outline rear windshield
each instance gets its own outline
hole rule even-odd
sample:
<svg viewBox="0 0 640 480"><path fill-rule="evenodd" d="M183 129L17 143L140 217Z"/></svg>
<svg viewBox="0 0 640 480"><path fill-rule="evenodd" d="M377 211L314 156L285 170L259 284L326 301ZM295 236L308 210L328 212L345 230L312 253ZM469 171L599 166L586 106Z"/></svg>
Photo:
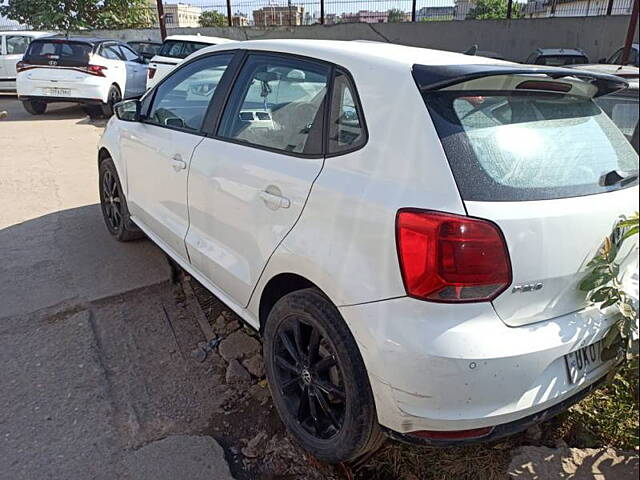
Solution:
<svg viewBox="0 0 640 480"><path fill-rule="evenodd" d="M25 61L31 64L41 65L62 66L74 67L81 66L86 66L89 62L89 56L92 52L93 46L86 43L62 40L35 40L30 45L24 57Z"/></svg>
<svg viewBox="0 0 640 480"><path fill-rule="evenodd" d="M623 134L591 99L571 95L537 92L463 91L440 91L423 94L462 195L464 200L497 201L540 200L595 194L627 187L599 185L601 177L612 170L638 171L638 155Z"/></svg>
<svg viewBox="0 0 640 480"><path fill-rule="evenodd" d="M588 63L588 58L584 56L573 56L561 55L553 56L541 56L536 59L535 64L542 65L555 66L559 66L579 64L584 64Z"/></svg>
<svg viewBox="0 0 640 480"><path fill-rule="evenodd" d="M184 59L185 58L196 51L205 47L213 45L208 43L190 42L184 41L168 40L163 43L159 53L160 56Z"/></svg>

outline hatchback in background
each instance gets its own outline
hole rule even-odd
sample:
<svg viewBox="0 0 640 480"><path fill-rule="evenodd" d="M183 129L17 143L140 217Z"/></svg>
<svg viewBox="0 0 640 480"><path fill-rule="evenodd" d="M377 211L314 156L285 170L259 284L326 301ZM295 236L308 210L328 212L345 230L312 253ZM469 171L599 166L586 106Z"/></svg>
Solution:
<svg viewBox="0 0 640 480"><path fill-rule="evenodd" d="M640 68L632 66L623 66L611 64L595 64L593 65L583 65L575 67L577 69L610 74L622 77L629 82L629 87L625 89L598 98L596 102L613 121L623 133L637 151L639 151L639 118L640 114L639 97L639 88Z"/></svg>
<svg viewBox="0 0 640 480"><path fill-rule="evenodd" d="M640 44L636 43L632 43L630 50L627 64L633 66L640 67ZM621 65L623 57L624 51L624 47L621 47L612 54L608 59L604 58L600 59L598 63L604 64Z"/></svg>
<svg viewBox="0 0 640 480"><path fill-rule="evenodd" d="M16 91L16 65L21 60L29 45L33 39L53 34L44 32L24 31L14 31L10 32L0 32L0 91Z"/></svg>
<svg viewBox="0 0 640 480"><path fill-rule="evenodd" d="M529 64L553 66L566 66L578 64L585 64L590 62L585 52L579 49L565 49L561 48L557 49L543 48L538 48L531 54L527 58L524 63Z"/></svg>
<svg viewBox="0 0 640 480"><path fill-rule="evenodd" d="M89 115L94 116L102 114L108 116L112 114L114 105L123 99L139 97L146 91L146 62L124 42L105 39L78 37L46 37L32 41L22 61L17 64L17 91L25 109L30 113L36 115L45 113L48 103L61 102L70 102L82 104Z"/></svg>
<svg viewBox="0 0 640 480"><path fill-rule="evenodd" d="M150 61L148 71L148 78L146 84L147 88L151 88L165 76L178 64L188 56L197 51L205 47L232 42L232 40L222 38L197 35L173 35L166 38L159 52Z"/></svg>
<svg viewBox="0 0 640 480"><path fill-rule="evenodd" d="M495 439L518 432L569 407L595 388L615 363L601 354L604 337L617 320L615 308L600 312L578 288L592 259L620 216L638 210L638 155L593 99L625 87L625 80L605 74L554 67L526 66L479 57L382 43L299 40L244 41L203 49L178 66L141 99L121 103L105 130L96 155L102 213L108 232L121 242L146 235L262 335L265 368L275 408L294 438L317 457L330 463L354 459L379 445L385 434L418 444L443 445ZM637 245L630 239L621 250L620 277L637 272Z"/></svg>
<svg viewBox="0 0 640 480"><path fill-rule="evenodd" d="M151 60L153 57L159 53L163 43L147 41L131 41L126 43L133 48L134 52L135 51L147 61Z"/></svg>

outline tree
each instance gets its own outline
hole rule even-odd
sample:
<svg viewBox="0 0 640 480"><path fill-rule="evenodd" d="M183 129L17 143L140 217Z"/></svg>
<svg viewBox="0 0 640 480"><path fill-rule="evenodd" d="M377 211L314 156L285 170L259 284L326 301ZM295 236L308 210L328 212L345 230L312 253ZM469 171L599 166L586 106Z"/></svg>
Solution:
<svg viewBox="0 0 640 480"><path fill-rule="evenodd" d="M397 23L404 22L406 17L405 12L399 9L395 8L388 10L388 22L391 23Z"/></svg>
<svg viewBox="0 0 640 480"><path fill-rule="evenodd" d="M203 11L200 16L199 23L201 27L223 27L228 25L228 20L226 16L217 11L213 10Z"/></svg>
<svg viewBox="0 0 640 480"><path fill-rule="evenodd" d="M486 19L507 19L508 0L477 0L475 3L475 7L470 10L465 19L487 20ZM512 17L519 17L520 8L520 4L514 1L512 5Z"/></svg>
<svg viewBox="0 0 640 480"><path fill-rule="evenodd" d="M29 26L37 30L52 30L75 31L84 29L103 28L130 28L143 27L152 25L155 14L153 7L152 0L104 0L100 2L93 0L9 0L0 0L0 14L8 18Z"/></svg>

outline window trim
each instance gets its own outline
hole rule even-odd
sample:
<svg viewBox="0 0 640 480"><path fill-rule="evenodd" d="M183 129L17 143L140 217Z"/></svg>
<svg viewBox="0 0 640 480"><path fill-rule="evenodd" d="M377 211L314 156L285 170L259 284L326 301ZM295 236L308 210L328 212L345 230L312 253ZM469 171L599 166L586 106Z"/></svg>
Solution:
<svg viewBox="0 0 640 480"><path fill-rule="evenodd" d="M329 93L329 105L326 114L326 125L324 139L324 150L326 158L331 158L340 156L355 152L363 148L368 144L369 138L369 133L362 103L354 80L350 72L346 69L337 65L333 71L331 90ZM364 135L364 140L360 145L337 152L331 153L329 150L329 138L331 115L332 108L335 77L338 70L346 76L348 85L352 88L353 99L356 105L356 109L361 115L361 124Z"/></svg>
<svg viewBox="0 0 640 480"><path fill-rule="evenodd" d="M187 62L182 63L162 79L151 89L144 94L140 99L141 104L149 97L150 99L149 104L144 112L144 118L139 122L143 124L203 137L207 136L205 132L205 125L211 113L211 108L216 97L215 92L208 105L199 130L195 130L164 125L162 125L148 121L147 118L154 104L159 87L184 68L198 61L215 56L231 55L231 59L220 80L218 86L223 85L230 72L230 68L238 68L236 63L238 54L237 49L212 52L209 54L199 56ZM226 98L228 88L225 84L225 88L222 92Z"/></svg>

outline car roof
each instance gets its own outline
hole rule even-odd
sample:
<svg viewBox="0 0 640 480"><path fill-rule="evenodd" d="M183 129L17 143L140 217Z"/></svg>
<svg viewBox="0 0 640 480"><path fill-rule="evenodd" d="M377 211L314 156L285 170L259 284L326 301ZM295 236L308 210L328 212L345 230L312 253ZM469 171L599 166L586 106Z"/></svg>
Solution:
<svg viewBox="0 0 640 480"><path fill-rule="evenodd" d="M574 65L570 68L614 75L624 78L629 82L629 89L638 89L638 84L640 77L640 68L629 65L623 66L612 64L582 64L580 65Z"/></svg>
<svg viewBox="0 0 640 480"><path fill-rule="evenodd" d="M10 31L0 31L0 35L21 35L35 37L47 36L47 35L51 36L55 34L48 32L32 31L16 30L12 30Z"/></svg>
<svg viewBox="0 0 640 480"><path fill-rule="evenodd" d="M416 64L445 65L468 64L511 64L511 62L454 52L407 46L383 42L358 41L321 40L276 39L272 40L252 40L237 42L233 45L229 44L207 47L192 54L190 59L209 52L233 49L262 50L293 54L310 57L330 62L348 64L365 60L392 65L405 65L410 67Z"/></svg>
<svg viewBox="0 0 640 480"><path fill-rule="evenodd" d="M173 40L176 41L184 41L204 43L218 44L232 42L233 40L225 38L219 37L208 36L200 35L172 35L166 37L165 41Z"/></svg>
<svg viewBox="0 0 640 480"><path fill-rule="evenodd" d="M550 56L564 56L562 55L571 56L585 56L584 51L576 48L539 48L535 51L541 55Z"/></svg>
<svg viewBox="0 0 640 480"><path fill-rule="evenodd" d="M91 37L77 36L55 35L50 37L46 37L46 40L49 40L54 39L60 41L67 41L85 43L92 45L96 45L102 43L109 42L122 43L126 43L119 40L114 39L102 38ZM43 37L42 40L45 40Z"/></svg>

